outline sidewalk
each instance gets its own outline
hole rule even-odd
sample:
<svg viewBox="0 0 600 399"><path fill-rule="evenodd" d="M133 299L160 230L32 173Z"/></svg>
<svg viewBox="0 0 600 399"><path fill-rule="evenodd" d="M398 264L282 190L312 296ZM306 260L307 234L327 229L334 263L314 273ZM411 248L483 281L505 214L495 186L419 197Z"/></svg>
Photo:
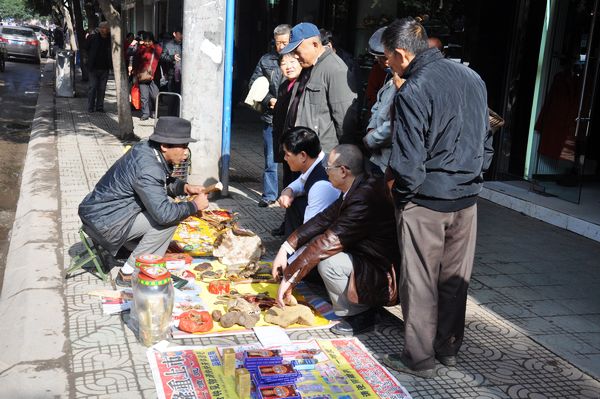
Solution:
<svg viewBox="0 0 600 399"><path fill-rule="evenodd" d="M53 98L50 60L43 79L28 154L0 302L0 354L0 397L34 398L51 397L86 398L155 398L156 394L143 348L119 316L103 316L99 300L86 294L91 290L113 288L112 282L105 283L86 272L65 281L64 273L72 256L82 248L77 234L80 224L76 207L112 163L122 155L125 145L114 136L117 129L114 82L110 80L106 100L106 114L86 113L85 85L78 85L76 98ZM600 398L600 244L482 200L479 204L479 229L476 261L468 305L465 338L456 369L438 366L436 379L425 380L394 373L414 398L534 398L555 397ZM283 213L279 208L258 208L263 160L260 121L250 111L236 108L233 123L230 187L231 197L217 200L218 205L239 212L241 225L260 235L268 250L266 258L273 256L281 242L268 233L282 221ZM400 307L393 307L382 318L375 331L360 336L361 341L377 356L399 350L403 344ZM256 341L252 334L231 337L184 340L176 344L241 344ZM333 338L327 330L290 333L291 339ZM136 135L146 137L151 133L153 120L142 122L134 118ZM195 160L194 167L201 167L201 160Z"/></svg>

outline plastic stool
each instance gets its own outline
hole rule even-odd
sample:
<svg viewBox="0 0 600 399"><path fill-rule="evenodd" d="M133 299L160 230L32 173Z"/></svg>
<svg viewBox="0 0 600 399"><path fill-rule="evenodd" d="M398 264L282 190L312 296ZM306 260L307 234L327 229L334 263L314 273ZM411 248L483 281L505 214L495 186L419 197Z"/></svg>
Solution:
<svg viewBox="0 0 600 399"><path fill-rule="evenodd" d="M91 261L94 263L96 271L96 276L107 282L108 274L104 272L104 266L102 257L100 253L102 249L99 245L95 244L91 238L86 235L82 228L79 228L79 233L81 241L85 248L85 250L71 259L70 267L66 271L66 278L75 271L80 269Z"/></svg>

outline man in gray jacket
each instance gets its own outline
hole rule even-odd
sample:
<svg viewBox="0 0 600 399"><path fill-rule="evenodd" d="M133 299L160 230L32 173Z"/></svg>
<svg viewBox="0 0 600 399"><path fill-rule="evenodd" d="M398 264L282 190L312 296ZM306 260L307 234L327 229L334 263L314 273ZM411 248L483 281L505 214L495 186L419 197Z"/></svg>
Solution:
<svg viewBox="0 0 600 399"><path fill-rule="evenodd" d="M290 36L290 42L279 54L285 54L293 51L303 69L291 99L287 117L289 126L305 126L310 128L318 134L323 151L329 153L338 143L356 143L360 141L357 135L357 94L351 89L350 76L347 67L343 60L336 55L333 50L322 45L318 28L312 23L301 23L293 27Z"/></svg>
<svg viewBox="0 0 600 399"><path fill-rule="evenodd" d="M123 246L132 252L116 279L119 285L129 285L136 257L145 253L164 255L179 222L191 215L208 207L208 200L203 187L190 185L179 179L171 178L172 165L183 162L188 156L188 143L197 141L191 137L191 123L183 118L165 116L159 119L153 133L148 140L139 142L113 164L79 206L79 215L83 223L83 229L90 237L113 255ZM181 195L195 195L194 200L175 203L171 199Z"/></svg>

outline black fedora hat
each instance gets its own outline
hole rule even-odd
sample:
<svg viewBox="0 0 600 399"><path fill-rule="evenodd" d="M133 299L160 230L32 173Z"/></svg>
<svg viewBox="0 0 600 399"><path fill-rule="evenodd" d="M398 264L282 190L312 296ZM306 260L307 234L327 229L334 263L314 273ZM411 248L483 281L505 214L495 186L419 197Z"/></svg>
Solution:
<svg viewBox="0 0 600 399"><path fill-rule="evenodd" d="M148 139L163 144L186 144L192 142L196 142L197 140L191 137L191 125L190 121L178 117L168 116L164 116L159 118L152 134Z"/></svg>

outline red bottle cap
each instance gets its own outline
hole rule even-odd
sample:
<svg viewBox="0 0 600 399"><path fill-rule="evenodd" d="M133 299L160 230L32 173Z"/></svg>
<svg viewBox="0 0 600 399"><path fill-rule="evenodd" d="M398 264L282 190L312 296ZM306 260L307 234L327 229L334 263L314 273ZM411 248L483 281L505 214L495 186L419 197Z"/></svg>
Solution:
<svg viewBox="0 0 600 399"><path fill-rule="evenodd" d="M138 283L143 285L150 286L156 286L168 284L171 280L171 276L168 270L164 266L152 265L144 265L140 267L140 271L138 277Z"/></svg>

